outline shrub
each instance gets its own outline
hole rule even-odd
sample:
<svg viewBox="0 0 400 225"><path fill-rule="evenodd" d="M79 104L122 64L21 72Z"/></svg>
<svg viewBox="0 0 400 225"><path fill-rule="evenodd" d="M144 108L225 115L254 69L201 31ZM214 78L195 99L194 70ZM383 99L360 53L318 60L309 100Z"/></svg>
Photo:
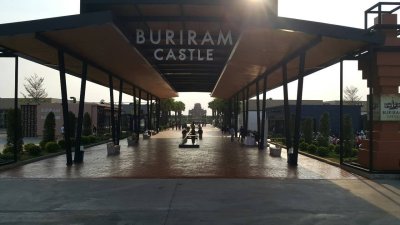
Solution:
<svg viewBox="0 0 400 225"><path fill-rule="evenodd" d="M50 142L46 143L46 144L45 148L47 152L52 153L56 152L60 150L60 146L55 142Z"/></svg>
<svg viewBox="0 0 400 225"><path fill-rule="evenodd" d="M3 148L3 153L9 153L13 154L14 153L14 149L13 146L6 145L4 149Z"/></svg>
<svg viewBox="0 0 400 225"><path fill-rule="evenodd" d="M352 148L351 157L354 157L358 155L358 151L360 151L356 148Z"/></svg>
<svg viewBox="0 0 400 225"><path fill-rule="evenodd" d="M17 154L21 153L23 149L23 139L21 121L21 111L18 109L15 113L15 109L9 109L7 112L6 116L7 120L7 145L10 146L14 145L14 139L18 140L17 141L16 146L17 144Z"/></svg>
<svg viewBox="0 0 400 225"><path fill-rule="evenodd" d="M328 147L329 151L331 152L335 152L335 148L336 146L332 144L331 143Z"/></svg>
<svg viewBox="0 0 400 225"><path fill-rule="evenodd" d="M60 140L58 141L58 145L59 145L61 149L65 149L65 140Z"/></svg>
<svg viewBox="0 0 400 225"><path fill-rule="evenodd" d="M300 150L304 151L308 151L308 149L309 145L307 143L303 142L302 141L299 145Z"/></svg>
<svg viewBox="0 0 400 225"><path fill-rule="evenodd" d="M339 144L335 146L334 150L335 154L338 154L339 156L340 152L340 144Z"/></svg>
<svg viewBox="0 0 400 225"><path fill-rule="evenodd" d="M14 154L9 152L6 153L2 152L4 153L0 154L0 159L3 160L7 160L5 161L12 160L14 159Z"/></svg>
<svg viewBox="0 0 400 225"><path fill-rule="evenodd" d="M312 154L315 154L317 151L317 146L313 144L312 144L308 146L308 152Z"/></svg>
<svg viewBox="0 0 400 225"><path fill-rule="evenodd" d="M89 143L95 143L99 140L98 139L96 136L93 135L88 136L89 138Z"/></svg>
<svg viewBox="0 0 400 225"><path fill-rule="evenodd" d="M90 144L90 140L89 136L82 136L81 139L81 143L79 144L83 145L87 145Z"/></svg>
<svg viewBox="0 0 400 225"><path fill-rule="evenodd" d="M304 137L306 143L310 144L312 143L313 133L313 120L311 118L307 118L304 123L303 129Z"/></svg>
<svg viewBox="0 0 400 225"><path fill-rule="evenodd" d="M32 156L36 156L40 155L42 149L41 148L41 147L31 143L24 145L24 149L28 154Z"/></svg>
<svg viewBox="0 0 400 225"><path fill-rule="evenodd" d="M92 121L90 116L88 112L86 112L83 116L83 128L82 133L84 136L88 136L92 134Z"/></svg>
<svg viewBox="0 0 400 225"><path fill-rule="evenodd" d="M42 140L43 141L40 141L39 145L43 151L44 150L45 150L46 143L49 141Z"/></svg>
<svg viewBox="0 0 400 225"><path fill-rule="evenodd" d="M55 139L55 128L56 124L55 119L55 115L53 112L49 112L46 117L44 124L43 137L43 141L45 142L54 141Z"/></svg>
<svg viewBox="0 0 400 225"><path fill-rule="evenodd" d="M317 151L317 155L323 157L328 156L330 151L329 152L329 148L327 147L319 147Z"/></svg>
<svg viewBox="0 0 400 225"><path fill-rule="evenodd" d="M321 135L321 137L320 135L317 139L318 146L328 147L329 145L329 137L326 137Z"/></svg>

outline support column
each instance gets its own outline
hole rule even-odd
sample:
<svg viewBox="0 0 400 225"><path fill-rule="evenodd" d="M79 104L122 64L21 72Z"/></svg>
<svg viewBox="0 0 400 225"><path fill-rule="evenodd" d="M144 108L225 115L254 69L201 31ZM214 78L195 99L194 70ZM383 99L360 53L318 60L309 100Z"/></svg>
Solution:
<svg viewBox="0 0 400 225"><path fill-rule="evenodd" d="M161 99L157 98L156 103L156 123L157 133L159 132L160 128L160 100Z"/></svg>
<svg viewBox="0 0 400 225"><path fill-rule="evenodd" d="M65 145L66 150L67 164L69 166L73 164L72 157L71 149L70 134L70 126L68 112L69 112L68 107L67 91L66 82L65 68L64 53L62 50L58 50L58 51L59 70L60 74L61 94L62 98L63 120Z"/></svg>
<svg viewBox="0 0 400 225"><path fill-rule="evenodd" d="M260 138L260 135L261 137L260 122L260 117L259 100L259 82L257 79L256 84L256 98L257 114L257 132ZM261 139L257 140L259 142L261 141L259 140Z"/></svg>
<svg viewBox="0 0 400 225"><path fill-rule="evenodd" d="M109 76L109 85L110 97L111 115L111 129L113 144L116 144L116 140L115 125L115 117L114 113L115 113L114 103L113 86L113 78L110 74Z"/></svg>
<svg viewBox="0 0 400 225"><path fill-rule="evenodd" d="M14 105L14 125L15 125L14 129L13 148L14 158L14 162L17 162L18 158L18 139L23 137L19 137L21 126L21 121L18 115L19 114L18 103L18 84L19 66L19 62L18 57L15 57L15 82Z"/></svg>
<svg viewBox="0 0 400 225"><path fill-rule="evenodd" d="M147 124L146 129L149 130L150 128L150 113L149 98L149 93L147 93L146 100L147 110L146 108L147 112Z"/></svg>
<svg viewBox="0 0 400 225"><path fill-rule="evenodd" d="M249 87L247 87L246 90L246 126L245 124L246 136L247 136L248 127L249 111Z"/></svg>
<svg viewBox="0 0 400 225"><path fill-rule="evenodd" d="M133 108L134 113L133 115L134 119L134 123L133 130L134 133L137 133L137 104L136 93L136 89L137 88L133 87L133 104L134 110Z"/></svg>
<svg viewBox="0 0 400 225"><path fill-rule="evenodd" d="M245 91L243 88L242 97L242 121L243 119L242 124L243 129L245 129L245 121L246 119L245 110L246 112L245 108L246 110L245 103Z"/></svg>
<svg viewBox="0 0 400 225"><path fill-rule="evenodd" d="M344 129L343 128L343 60L341 60L340 63L340 134L339 138L340 142L340 164L343 164L343 136L344 138L343 133Z"/></svg>
<svg viewBox="0 0 400 225"><path fill-rule="evenodd" d="M284 64L282 69L283 71L283 82L284 100L284 104L285 124L285 134L286 138L287 156L287 161L290 165L290 162L292 162L293 153L291 152L292 150L292 141L290 127L290 111L288 97L288 89L287 84L288 86L287 73L287 66L288 65Z"/></svg>
<svg viewBox="0 0 400 225"><path fill-rule="evenodd" d="M86 87L87 73L87 63L83 61L82 65L82 69L81 88L79 104L79 108L77 126L77 130L75 140L75 149L74 162L77 163L82 163L83 161L83 153L80 149L82 132L83 117Z"/></svg>
<svg viewBox="0 0 400 225"><path fill-rule="evenodd" d="M153 116L154 113L153 108L153 97L154 96L150 95L150 127L149 125L150 130L153 130L154 114Z"/></svg>
<svg viewBox="0 0 400 225"><path fill-rule="evenodd" d="M120 82L119 93L119 98L118 111L117 124L116 141L116 145L119 145L121 130L121 120L122 104L122 97L123 85L123 81L121 78Z"/></svg>
<svg viewBox="0 0 400 225"><path fill-rule="evenodd" d="M303 81L305 62L305 53L304 53L300 55L299 75L298 82L297 96L296 109L295 127L294 136L294 149L293 156L290 163L292 165L297 165L298 159L298 153L300 134L301 115L302 113L302 101L303 85Z"/></svg>
<svg viewBox="0 0 400 225"><path fill-rule="evenodd" d="M138 123L137 125L138 143L139 141L140 138L139 138L141 126L140 127L141 119L141 105L142 91L143 90L139 89L139 93L138 106Z"/></svg>
<svg viewBox="0 0 400 225"><path fill-rule="evenodd" d="M238 93L235 97L235 136L237 139L238 135L237 136L238 129L238 121L239 105L239 95Z"/></svg>
<svg viewBox="0 0 400 225"><path fill-rule="evenodd" d="M267 83L267 78L265 75L263 82L263 95L262 112L261 130L261 139L259 145L259 149L264 149L265 147L265 136L266 112L266 101Z"/></svg>

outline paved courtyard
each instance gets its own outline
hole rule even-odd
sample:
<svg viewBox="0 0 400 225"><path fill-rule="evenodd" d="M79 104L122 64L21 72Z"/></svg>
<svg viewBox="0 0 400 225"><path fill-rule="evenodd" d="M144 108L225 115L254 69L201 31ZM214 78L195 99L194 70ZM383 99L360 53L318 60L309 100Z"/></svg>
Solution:
<svg viewBox="0 0 400 225"><path fill-rule="evenodd" d="M84 164L66 167L65 155L59 156L5 171L0 172L0 224L171 224L305 224L400 224L400 180L377 180L373 181L359 177L341 169L300 155L298 167L289 167L286 162L285 151L280 158L269 157L268 150L260 151L253 147L244 147L224 136L216 128L206 127L203 139L198 149L179 149L180 131L166 131L154 136L149 140L141 140L140 146L128 147L125 140L121 141L122 147L120 156L107 156L104 144L86 150Z"/></svg>

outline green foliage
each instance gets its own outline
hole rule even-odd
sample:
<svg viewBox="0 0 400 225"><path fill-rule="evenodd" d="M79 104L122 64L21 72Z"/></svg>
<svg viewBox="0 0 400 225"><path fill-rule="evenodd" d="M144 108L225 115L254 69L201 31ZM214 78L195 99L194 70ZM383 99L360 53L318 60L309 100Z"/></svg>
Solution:
<svg viewBox="0 0 400 225"><path fill-rule="evenodd" d="M14 150L13 146L6 145L4 149L3 148L3 153L9 153L13 154Z"/></svg>
<svg viewBox="0 0 400 225"><path fill-rule="evenodd" d="M351 157L353 153L352 154L352 150L354 145L354 136L352 124L352 120L350 116L346 114L344 117L343 126L344 131L343 134L344 143L343 148L345 158L346 157Z"/></svg>
<svg viewBox="0 0 400 225"><path fill-rule="evenodd" d="M60 140L58 141L58 145L59 145L61 149L65 149L65 140Z"/></svg>
<svg viewBox="0 0 400 225"><path fill-rule="evenodd" d="M59 151L61 149L59 145L55 142L48 142L47 144L46 142L45 148L47 152L52 153Z"/></svg>
<svg viewBox="0 0 400 225"><path fill-rule="evenodd" d="M323 113L320 119L319 129L320 135L320 136L318 139L318 144L321 146L327 147L329 144L330 126L329 119L329 115L326 111L325 113Z"/></svg>
<svg viewBox="0 0 400 225"><path fill-rule="evenodd" d="M352 155L352 151L354 144L354 142L349 140L345 140L343 146L344 157L351 157Z"/></svg>
<svg viewBox="0 0 400 225"><path fill-rule="evenodd" d="M335 152L335 150L336 146L332 144L331 143L328 147L328 148L330 152Z"/></svg>
<svg viewBox="0 0 400 225"><path fill-rule="evenodd" d="M45 151L45 148L47 141L41 140L43 141L40 141L39 145L43 151L44 149Z"/></svg>
<svg viewBox="0 0 400 225"><path fill-rule="evenodd" d="M358 155L359 150L356 148L352 148L351 157L354 157Z"/></svg>
<svg viewBox="0 0 400 225"><path fill-rule="evenodd" d="M69 118L69 124L70 138L75 137L76 131L76 117L74 113L70 111L69 112L68 114Z"/></svg>
<svg viewBox="0 0 400 225"><path fill-rule="evenodd" d="M14 154L9 152L2 152L4 153L0 154L0 159L3 160L7 160L5 161L12 160L14 159Z"/></svg>
<svg viewBox="0 0 400 225"><path fill-rule="evenodd" d="M325 137L321 135L317 138L317 140L318 146L322 146L325 147L329 146L329 137Z"/></svg>
<svg viewBox="0 0 400 225"><path fill-rule="evenodd" d="M23 140L21 122L21 111L17 109L17 117L16 119L15 110L10 108L7 112L7 145L9 146L13 146L14 144L14 138L16 138L17 142L17 152L18 154L22 152L23 148Z"/></svg>
<svg viewBox="0 0 400 225"><path fill-rule="evenodd" d="M303 130L304 138L306 143L311 144L313 139L313 120L311 118L307 118L304 123Z"/></svg>
<svg viewBox="0 0 400 225"><path fill-rule="evenodd" d="M312 144L308 146L308 152L312 154L315 154L316 153L318 148L317 147L316 145Z"/></svg>
<svg viewBox="0 0 400 225"><path fill-rule="evenodd" d="M46 117L44 124L43 137L43 141L45 142L54 141L55 139L55 128L56 124L55 119L55 115L53 112L49 112Z"/></svg>
<svg viewBox="0 0 400 225"><path fill-rule="evenodd" d="M29 155L33 156L37 156L40 155L41 151L41 147L31 143L24 145L24 149Z"/></svg>
<svg viewBox="0 0 400 225"><path fill-rule="evenodd" d="M99 140L96 136L92 135L88 136L89 139L89 143L95 143L99 141Z"/></svg>
<svg viewBox="0 0 400 225"><path fill-rule="evenodd" d="M339 144L335 146L334 150L335 154L339 155L340 153L340 145Z"/></svg>
<svg viewBox="0 0 400 225"><path fill-rule="evenodd" d="M300 150L304 151L308 151L309 145L307 143L303 142L302 141L299 145Z"/></svg>
<svg viewBox="0 0 400 225"><path fill-rule="evenodd" d="M82 135L87 136L91 135L92 133L92 121L90 116L89 113L86 112L83 117L83 126Z"/></svg>
<svg viewBox="0 0 400 225"><path fill-rule="evenodd" d="M90 140L89 136L82 136L81 139L81 145L86 145L90 144Z"/></svg>
<svg viewBox="0 0 400 225"><path fill-rule="evenodd" d="M330 152L328 147L319 147L317 151L317 155L323 157L328 156Z"/></svg>

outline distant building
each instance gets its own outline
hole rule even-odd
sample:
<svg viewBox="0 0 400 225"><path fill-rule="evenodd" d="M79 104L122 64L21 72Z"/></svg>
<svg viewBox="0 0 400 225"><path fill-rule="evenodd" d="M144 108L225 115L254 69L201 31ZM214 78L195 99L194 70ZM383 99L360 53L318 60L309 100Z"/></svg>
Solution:
<svg viewBox="0 0 400 225"><path fill-rule="evenodd" d="M206 118L207 111L203 109L202 108L200 103L195 103L194 108L190 110L189 111L189 120L191 120L197 122L205 122Z"/></svg>
<svg viewBox="0 0 400 225"><path fill-rule="evenodd" d="M61 126L63 126L63 117L61 99L48 98L44 103L38 104L26 104L25 99L19 99L19 108L21 111L21 119L23 135L25 137L31 137L42 136L45 118L49 112L53 112L55 115L56 126L55 130L57 136L61 135ZM92 127L96 127L97 133L109 133L111 126L111 110L109 104L91 103L84 103L84 113L88 112L92 120ZM0 129L6 129L6 113L8 109L14 109L14 98L0 98ZM74 103L70 100L68 106L69 111L73 112L77 118L78 115L79 102Z"/></svg>
<svg viewBox="0 0 400 225"><path fill-rule="evenodd" d="M325 102L321 100L302 100L302 120L309 118L313 119L314 131L318 130L320 118L324 112L328 112L330 117L330 122L331 132L336 135L339 133L339 101L333 101ZM266 113L268 130L271 132L283 134L284 130L284 104L283 100L276 100L268 99L266 102ZM366 102L360 102L360 104L354 105L344 105L343 109L344 113L348 115L352 118L353 128L354 132L365 129L365 125L362 119L366 112L362 110L365 109ZM253 131L257 130L257 100L249 100L249 114L248 129ZM289 100L289 107L292 121L293 120L294 122L296 100ZM239 113L238 120L240 126L243 122L243 117L240 111ZM260 101L260 112L262 109L262 101Z"/></svg>

